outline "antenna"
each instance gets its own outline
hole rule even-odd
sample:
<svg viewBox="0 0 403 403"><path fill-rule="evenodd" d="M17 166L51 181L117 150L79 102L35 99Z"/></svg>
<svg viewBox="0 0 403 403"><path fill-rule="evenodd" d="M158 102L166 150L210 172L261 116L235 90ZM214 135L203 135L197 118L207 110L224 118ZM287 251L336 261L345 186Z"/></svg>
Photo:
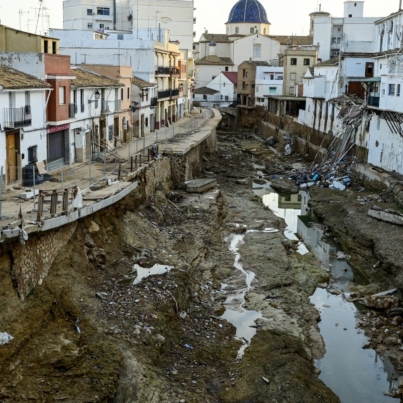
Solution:
<svg viewBox="0 0 403 403"><path fill-rule="evenodd" d="M41 13L43 2L43 0L39 0L40 5L37 19L35 31L35 35L37 32L38 24Z"/></svg>

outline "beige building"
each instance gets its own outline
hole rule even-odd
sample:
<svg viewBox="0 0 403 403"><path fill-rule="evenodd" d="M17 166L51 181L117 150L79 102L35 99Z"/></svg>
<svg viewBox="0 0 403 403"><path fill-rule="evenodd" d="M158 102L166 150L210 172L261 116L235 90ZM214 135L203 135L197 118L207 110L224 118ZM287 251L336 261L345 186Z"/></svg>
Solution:
<svg viewBox="0 0 403 403"><path fill-rule="evenodd" d="M0 25L0 51L5 52L27 52L42 53L59 54L59 39L49 37L26 32L2 25Z"/></svg>
<svg viewBox="0 0 403 403"><path fill-rule="evenodd" d="M267 62L249 60L242 63L238 66L238 77L237 92L240 99L240 103L239 107L250 108L255 108L255 93L256 71L257 66L270 66Z"/></svg>
<svg viewBox="0 0 403 403"><path fill-rule="evenodd" d="M318 55L318 46L312 45L307 45L303 46L299 45L294 45L288 47L280 58L280 66L284 66L283 96L302 96L302 86L304 75L309 67L317 63ZM296 91L297 87L301 93L297 95Z"/></svg>
<svg viewBox="0 0 403 403"><path fill-rule="evenodd" d="M124 142L129 141L129 127L133 127L132 114L131 110L132 102L132 66L120 66L98 65L82 65L82 67L91 71L95 72L112 79L116 80L122 84L119 90L120 109L119 116L119 124L117 129L119 133L119 139Z"/></svg>

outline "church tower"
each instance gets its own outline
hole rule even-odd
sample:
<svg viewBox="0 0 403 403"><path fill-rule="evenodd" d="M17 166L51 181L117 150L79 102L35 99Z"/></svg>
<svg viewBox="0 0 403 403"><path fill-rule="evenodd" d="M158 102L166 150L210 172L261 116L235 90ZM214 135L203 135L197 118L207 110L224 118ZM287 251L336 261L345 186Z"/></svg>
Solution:
<svg viewBox="0 0 403 403"><path fill-rule="evenodd" d="M262 35L269 35L270 25L268 20L266 11L262 4L257 0L239 0L233 7L230 13L226 26L226 33L230 36L243 36L258 33Z"/></svg>

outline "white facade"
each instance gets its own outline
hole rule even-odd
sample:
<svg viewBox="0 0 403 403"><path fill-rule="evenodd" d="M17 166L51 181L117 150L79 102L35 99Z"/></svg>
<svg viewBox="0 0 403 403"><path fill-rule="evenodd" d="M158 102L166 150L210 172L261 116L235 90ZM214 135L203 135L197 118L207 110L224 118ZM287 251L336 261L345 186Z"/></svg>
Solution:
<svg viewBox="0 0 403 403"><path fill-rule="evenodd" d="M7 153L6 138L8 134L15 133L18 138L16 140L17 166L21 168L29 163L29 148L36 147L37 157L37 161L42 161L47 159L46 109L46 100L49 90L44 88L38 89L33 89L28 88L21 90L10 90L0 89L0 109L2 112L10 108L21 108L25 109L27 105L30 109L30 123L26 124L22 127L10 128L10 123L7 123L7 113L0 113L0 166L4 167L4 172L6 175L7 165ZM22 179L20 169L18 175L18 180Z"/></svg>
<svg viewBox="0 0 403 403"><path fill-rule="evenodd" d="M324 61L333 58L338 57L340 51L347 52L352 52L367 53L376 51L376 39L374 22L379 18L371 17L363 17L363 12L364 2L358 2L346 1L344 7L344 17L316 17L314 20L314 36L313 43L320 45L318 58Z"/></svg>
<svg viewBox="0 0 403 403"><path fill-rule="evenodd" d="M284 69L283 67L263 66L256 66L255 95L256 105L263 106L264 104L264 97L268 95L275 96L281 96L283 89L283 79Z"/></svg>
<svg viewBox="0 0 403 403"><path fill-rule="evenodd" d="M232 101L236 99L237 95L236 88L236 84L228 78L227 78L223 72L220 72L217 76L206 85L206 87L214 90L219 91L214 96L209 96L209 100L216 101Z"/></svg>
<svg viewBox="0 0 403 403"><path fill-rule="evenodd" d="M221 71L236 72L237 70L237 66L231 65L220 64L216 65L212 64L202 64L196 63L195 68L195 88L199 88L207 86L212 80L219 75Z"/></svg>
<svg viewBox="0 0 403 403"><path fill-rule="evenodd" d="M154 82L155 73L154 58L154 41L146 38L134 38L133 34L129 33L125 34L113 33L109 35L100 35L92 31L51 29L51 36L60 39L60 53L66 55L70 55L72 64L96 64L132 66L134 74L144 80L150 82ZM162 41L165 41L166 30L159 32L155 30L151 33L156 37L159 35ZM145 37L149 33L143 30L141 32ZM118 35L122 35L124 39L118 39Z"/></svg>

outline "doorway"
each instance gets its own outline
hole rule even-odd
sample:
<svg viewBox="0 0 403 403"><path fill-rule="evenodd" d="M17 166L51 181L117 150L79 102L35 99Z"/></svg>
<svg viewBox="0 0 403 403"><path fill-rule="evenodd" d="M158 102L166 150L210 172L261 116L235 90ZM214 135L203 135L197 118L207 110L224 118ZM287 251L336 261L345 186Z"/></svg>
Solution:
<svg viewBox="0 0 403 403"><path fill-rule="evenodd" d="M104 151L104 149L106 146L106 121L105 119L101 119L100 122L100 151Z"/></svg>
<svg viewBox="0 0 403 403"><path fill-rule="evenodd" d="M115 116L114 119L114 147L116 148L118 144L119 136L119 116Z"/></svg>
<svg viewBox="0 0 403 403"><path fill-rule="evenodd" d="M17 163L18 143L18 133L7 133L6 137L7 159L7 181L8 183L12 182L17 181L18 177Z"/></svg>
<svg viewBox="0 0 403 403"><path fill-rule="evenodd" d="M144 123L144 114L142 114L141 117L141 124L140 122L141 126L140 125L141 129L141 133L140 136L142 137L146 136L145 135L144 131L145 132L144 128L145 130Z"/></svg>

